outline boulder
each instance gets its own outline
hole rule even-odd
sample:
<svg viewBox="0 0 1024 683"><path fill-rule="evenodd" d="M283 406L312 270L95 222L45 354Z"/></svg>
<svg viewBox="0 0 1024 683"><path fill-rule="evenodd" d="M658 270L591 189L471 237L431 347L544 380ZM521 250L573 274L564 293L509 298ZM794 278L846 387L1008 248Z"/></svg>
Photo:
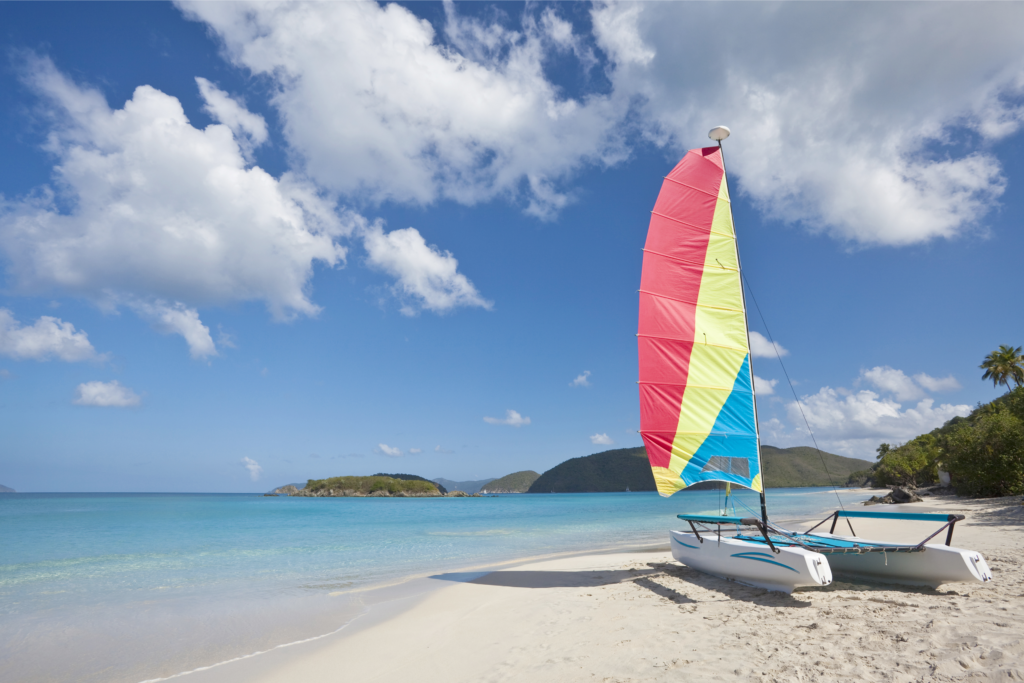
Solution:
<svg viewBox="0 0 1024 683"><path fill-rule="evenodd" d="M450 490L447 495L449 497L470 497L470 495L463 491L457 490Z"/></svg>
<svg viewBox="0 0 1024 683"><path fill-rule="evenodd" d="M900 487L894 487L889 495L895 503L900 504L919 502L924 500L913 491Z"/></svg>
<svg viewBox="0 0 1024 683"><path fill-rule="evenodd" d="M888 494L883 497L873 496L867 501L863 505L890 504L903 504L908 503L921 502L923 499L914 492L901 487L894 487Z"/></svg>

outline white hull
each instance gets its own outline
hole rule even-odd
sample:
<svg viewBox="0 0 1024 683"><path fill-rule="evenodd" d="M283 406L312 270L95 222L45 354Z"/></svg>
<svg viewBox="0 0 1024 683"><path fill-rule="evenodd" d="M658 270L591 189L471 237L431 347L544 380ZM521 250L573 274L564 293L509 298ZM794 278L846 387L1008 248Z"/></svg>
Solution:
<svg viewBox="0 0 1024 683"><path fill-rule="evenodd" d="M965 550L937 544L928 544L923 552L906 553L902 552L851 554L830 554L827 559L831 567L837 574L846 574L895 583L936 587L946 583L963 582L986 582L992 580L992 573L982 555L975 551ZM822 533L814 535L873 545L894 545L855 538Z"/></svg>
<svg viewBox="0 0 1024 683"><path fill-rule="evenodd" d="M789 593L799 586L823 586L831 583L832 577L828 562L822 554L799 548L779 548L780 552L776 554L766 545L729 538L718 538L714 533L702 534L703 543L692 533L670 531L670 542L672 555L677 561L699 571L752 586Z"/></svg>

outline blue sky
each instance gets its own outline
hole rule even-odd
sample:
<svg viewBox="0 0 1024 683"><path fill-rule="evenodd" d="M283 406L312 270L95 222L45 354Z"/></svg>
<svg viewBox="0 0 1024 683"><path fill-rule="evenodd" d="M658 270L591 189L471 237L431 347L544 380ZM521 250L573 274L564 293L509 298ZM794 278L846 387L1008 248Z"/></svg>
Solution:
<svg viewBox="0 0 1024 683"><path fill-rule="evenodd" d="M733 127L726 148L742 262L822 448L869 459L880 441L902 442L998 395L976 366L996 345L1024 343L1019 310L1024 120L1024 9L1019 5L457 4L175 5L159 3L1 3L0 264L0 483L27 491L251 491L315 477L397 471L466 480L548 468L568 458L639 444L635 336L642 244L661 179L687 149L704 145L714 124ZM810 443L779 365L754 338L763 441L779 447ZM767 332L753 310L751 330Z"/></svg>

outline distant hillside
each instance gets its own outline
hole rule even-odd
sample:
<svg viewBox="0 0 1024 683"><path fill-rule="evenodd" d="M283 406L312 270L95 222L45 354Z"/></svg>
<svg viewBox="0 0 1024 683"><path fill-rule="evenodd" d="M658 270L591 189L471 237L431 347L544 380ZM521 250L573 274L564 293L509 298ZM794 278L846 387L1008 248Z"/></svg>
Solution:
<svg viewBox="0 0 1024 683"><path fill-rule="evenodd" d="M298 490L305 488L307 482L302 482L298 483L294 483L283 485L272 490L267 493L280 494L285 492L284 489L290 486Z"/></svg>
<svg viewBox="0 0 1024 683"><path fill-rule="evenodd" d="M529 488L528 493L612 492L625 491L627 487L632 491L656 491L653 476L643 447L617 449L568 460L543 473Z"/></svg>
<svg viewBox="0 0 1024 683"><path fill-rule="evenodd" d="M490 478L476 481L455 481L443 478L436 478L431 481L448 489L454 491L462 491L466 493L471 494L479 492L482 487L495 480L494 478Z"/></svg>
<svg viewBox="0 0 1024 683"><path fill-rule="evenodd" d="M0 485L0 493L16 493L15 489Z"/></svg>
<svg viewBox="0 0 1024 683"><path fill-rule="evenodd" d="M766 445L761 446L762 462L766 488L776 488L830 485L829 474L835 486L844 486L850 474L867 469L873 464L869 461L836 455L822 451L820 458L817 449L809 447L794 447L782 449ZM822 458L827 466L828 475L823 467Z"/></svg>
<svg viewBox="0 0 1024 683"><path fill-rule="evenodd" d="M567 460L541 475L529 488L529 493L607 492L622 491L656 491L653 476L643 447L618 449ZM770 446L762 446L762 460L767 488L815 486L829 486L829 481L816 450L808 447L781 449ZM865 469L871 464L866 461L821 452L835 485L842 486L851 473Z"/></svg>
<svg viewBox="0 0 1024 683"><path fill-rule="evenodd" d="M482 493L522 493L527 492L530 487L540 476L536 471L529 470L527 471L520 471L492 481L485 485L480 491Z"/></svg>
<svg viewBox="0 0 1024 683"><path fill-rule="evenodd" d="M379 473L372 476L379 477L389 477L395 479L409 481L424 481L436 485L440 492L446 495L449 489L435 481L429 480L421 476L408 474L393 474Z"/></svg>

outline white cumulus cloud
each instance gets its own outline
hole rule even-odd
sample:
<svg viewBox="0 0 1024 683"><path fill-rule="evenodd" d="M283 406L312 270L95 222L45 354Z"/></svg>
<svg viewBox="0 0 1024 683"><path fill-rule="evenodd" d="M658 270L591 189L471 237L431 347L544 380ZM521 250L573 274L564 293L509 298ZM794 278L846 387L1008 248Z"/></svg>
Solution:
<svg viewBox="0 0 1024 683"><path fill-rule="evenodd" d="M407 315L414 315L420 307L439 313L445 312L460 306L473 306L491 309L492 303L483 298L466 276L457 271L458 262L451 253L428 244L417 230L412 227L385 233L380 223L366 226L360 230L370 265L391 275L398 280L394 288L397 295L406 302L400 310Z"/></svg>
<svg viewBox="0 0 1024 683"><path fill-rule="evenodd" d="M260 477L262 473L262 468L258 463L258 462L248 457L243 457L240 461L249 472L252 481L257 481Z"/></svg>
<svg viewBox="0 0 1024 683"><path fill-rule="evenodd" d="M531 418L522 416L518 411L510 409L506 411L506 417L502 419L490 417L484 417L483 420L488 424L513 426L517 428L531 423Z"/></svg>
<svg viewBox="0 0 1024 683"><path fill-rule="evenodd" d="M120 384L116 379L109 382L95 381L79 384L76 391L76 397L73 402L78 405L104 407L130 407L140 405L141 397L134 393L131 389Z"/></svg>
<svg viewBox="0 0 1024 683"><path fill-rule="evenodd" d="M396 447L389 446L383 443L379 443L377 447L374 449L376 453L392 457L401 457L403 454L402 450Z"/></svg>
<svg viewBox="0 0 1024 683"><path fill-rule="evenodd" d="M569 383L569 385L574 387L583 386L585 387L590 386L589 377L592 373L588 370L586 370Z"/></svg>
<svg viewBox="0 0 1024 683"><path fill-rule="evenodd" d="M869 370L862 371L861 378L868 381L881 391L892 394L897 401L921 398L931 392L955 391L963 387L952 375L941 378L933 377L925 373L919 373L911 377L906 375L903 371L886 366L877 366Z"/></svg>
<svg viewBox="0 0 1024 683"><path fill-rule="evenodd" d="M320 310L309 298L309 283L316 261L332 266L344 263L345 251L334 239L350 233L355 221L339 219L332 202L322 198L313 186L290 173L276 179L257 166L249 166L232 127L244 137L243 144L256 144L265 138L254 115L246 116L240 105L207 83L202 86L210 112L227 123L193 128L176 98L143 84L120 109L111 109L100 92L77 84L58 71L50 60L33 56L25 59L20 71L24 82L40 96L51 124L46 148L56 159L53 189L45 186L26 198L0 201L0 248L9 259L8 276L19 293L38 293L52 290L87 297L110 306L169 303L170 318L178 311L195 320L166 321L167 315L157 316L167 328L185 334L194 355L212 355L213 344L198 334L197 307L244 301L263 301L276 320L315 314Z"/></svg>
<svg viewBox="0 0 1024 683"><path fill-rule="evenodd" d="M727 163L740 188L767 214L855 245L903 245L959 236L977 224L1004 191L1005 181L999 163L986 143L1018 131L1024 120L1020 97L1024 90L1024 52L1020 46L1024 6L1017 4L897 3L744 4L686 3L602 3L591 11L597 42L614 64L608 71L616 98L636 97L639 124L649 139L677 151L709 143L704 132L717 123L729 124L734 134L726 144Z"/></svg>
<svg viewBox="0 0 1024 683"><path fill-rule="evenodd" d="M248 159L250 159L252 150L265 142L269 136L264 118L247 110L242 102L233 98L225 92L220 90L207 79L200 77L195 78L204 102L204 109L210 116L230 129Z"/></svg>
<svg viewBox="0 0 1024 683"><path fill-rule="evenodd" d="M422 453L422 449L418 448L410 448L409 451L410 454L417 454Z"/></svg>
<svg viewBox="0 0 1024 683"><path fill-rule="evenodd" d="M778 381L779 380L767 380L755 375L754 378L754 387L756 395L765 396L774 394L774 388Z"/></svg>
<svg viewBox="0 0 1024 683"><path fill-rule="evenodd" d="M152 322L158 331L165 333L173 333L181 335L185 340L189 348L191 357L199 359L217 355L216 347L211 337L209 328L202 323L196 310L188 308L179 302L173 305L160 301L153 303L135 301L130 305L138 313Z"/></svg>
<svg viewBox="0 0 1024 683"><path fill-rule="evenodd" d="M615 442L605 433L599 433L592 435L589 437L592 443L596 445L611 445Z"/></svg>
<svg viewBox="0 0 1024 683"><path fill-rule="evenodd" d="M902 401L920 398L925 395L921 387L916 384L912 378L906 375L903 371L886 366L877 366L869 370L862 371L861 377L868 381L881 391L892 394L897 401Z"/></svg>
<svg viewBox="0 0 1024 683"><path fill-rule="evenodd" d="M750 331L749 334L751 355L756 358L760 357L765 358L775 358L778 356L786 356L789 352L778 342L774 342L774 344L763 335L756 331Z"/></svg>
<svg viewBox="0 0 1024 683"><path fill-rule="evenodd" d="M73 324L51 316L42 316L32 325L21 325L10 310L0 308L0 354L17 360L32 359L40 361L56 358L64 361L71 362L103 359L89 341L86 332L77 330Z"/></svg>
<svg viewBox="0 0 1024 683"><path fill-rule="evenodd" d="M924 373L920 373L913 376L914 380L925 389L931 392L955 391L962 388L961 384L951 375L941 378L932 377Z"/></svg>
<svg viewBox="0 0 1024 683"><path fill-rule="evenodd" d="M584 163L609 164L626 157L616 123L624 116L629 104L605 93L569 98L545 77L545 60L552 51L574 51L586 69L592 62L568 23L547 9L539 20L529 11L519 29L507 28L497 19L491 21L460 16L454 3L446 3L443 35L401 5L370 2L312 3L180 3L187 16L207 23L223 41L229 60L273 81L276 91L272 101L283 121L287 140L304 170L321 185L351 195L426 204L443 197L470 204L502 196L525 200L527 212L547 219L571 200L561 184Z"/></svg>
<svg viewBox="0 0 1024 683"><path fill-rule="evenodd" d="M801 398L807 421L822 447L855 457L870 458L880 442L903 442L940 426L955 416L966 416L971 410L969 405L936 404L933 399L926 398L905 409L901 403L868 390L854 392L823 387L818 393ZM791 402L787 407L790 422L797 426L797 432L802 432L804 423L797 405Z"/></svg>

